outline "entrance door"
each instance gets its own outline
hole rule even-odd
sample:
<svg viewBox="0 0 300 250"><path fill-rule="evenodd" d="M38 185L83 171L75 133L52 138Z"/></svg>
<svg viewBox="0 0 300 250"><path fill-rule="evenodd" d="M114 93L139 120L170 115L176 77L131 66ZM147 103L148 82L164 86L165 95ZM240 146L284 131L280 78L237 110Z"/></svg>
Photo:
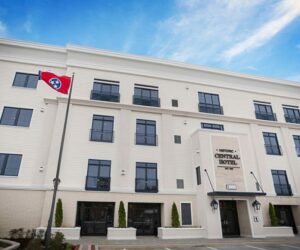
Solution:
<svg viewBox="0 0 300 250"><path fill-rule="evenodd" d="M236 201L219 201L220 211L221 217L221 221L223 237L231 237L240 236L240 232L238 218L237 210Z"/></svg>
<svg viewBox="0 0 300 250"><path fill-rule="evenodd" d="M102 202L78 202L77 207L77 217L76 226L81 226L81 235L101 235L103 236L107 234L107 227L112 227L114 218L114 203Z"/></svg>
<svg viewBox="0 0 300 250"><path fill-rule="evenodd" d="M161 204L147 203L129 203L128 206L128 225L129 227L133 227L137 229L137 235L157 235L157 228L161 226Z"/></svg>
<svg viewBox="0 0 300 250"><path fill-rule="evenodd" d="M278 218L279 222L279 225L284 226L288 226L293 227L293 231L295 235L296 233L297 235L298 231L294 221L292 210L291 206L285 205L277 205L273 206L275 207L276 214Z"/></svg>

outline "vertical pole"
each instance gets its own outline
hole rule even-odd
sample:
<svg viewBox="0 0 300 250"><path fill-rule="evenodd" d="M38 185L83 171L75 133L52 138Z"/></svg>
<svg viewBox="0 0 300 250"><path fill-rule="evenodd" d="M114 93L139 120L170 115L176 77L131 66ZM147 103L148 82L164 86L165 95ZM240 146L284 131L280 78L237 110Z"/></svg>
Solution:
<svg viewBox="0 0 300 250"><path fill-rule="evenodd" d="M68 98L66 111L65 116L64 124L61 141L57 167L55 179L53 180L54 184L54 187L52 200L49 218L46 232L45 237L45 250L49 250L49 244L51 236L51 230L54 212L56 197L57 192L59 183L60 182L59 177L60 170L62 157L64 145L65 136L68 118L70 102L72 93L73 84L74 76L74 72L72 75L70 90Z"/></svg>

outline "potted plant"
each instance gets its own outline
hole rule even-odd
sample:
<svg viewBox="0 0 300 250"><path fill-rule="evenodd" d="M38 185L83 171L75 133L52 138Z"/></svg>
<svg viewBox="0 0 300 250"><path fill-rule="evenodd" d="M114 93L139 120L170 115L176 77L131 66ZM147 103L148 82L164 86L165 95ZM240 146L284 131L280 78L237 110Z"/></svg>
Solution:
<svg viewBox="0 0 300 250"><path fill-rule="evenodd" d="M136 238L136 229L131 227L126 227L126 212L125 210L123 201L120 201L118 212L118 227L109 227L107 233L107 239L110 240L135 240Z"/></svg>

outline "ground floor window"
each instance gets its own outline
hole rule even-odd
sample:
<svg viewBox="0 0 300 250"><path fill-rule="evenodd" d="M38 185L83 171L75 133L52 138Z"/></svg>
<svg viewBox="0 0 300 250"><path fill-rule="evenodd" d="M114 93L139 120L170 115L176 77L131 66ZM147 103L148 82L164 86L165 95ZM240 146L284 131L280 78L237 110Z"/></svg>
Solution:
<svg viewBox="0 0 300 250"><path fill-rule="evenodd" d="M188 225L192 225L192 221L191 208L191 203L181 203L181 223L183 226Z"/></svg>

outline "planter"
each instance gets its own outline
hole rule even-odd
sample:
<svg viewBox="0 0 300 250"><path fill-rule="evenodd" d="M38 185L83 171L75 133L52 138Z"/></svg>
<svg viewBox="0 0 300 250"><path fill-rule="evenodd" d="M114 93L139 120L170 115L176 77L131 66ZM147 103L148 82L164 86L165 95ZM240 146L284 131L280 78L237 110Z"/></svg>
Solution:
<svg viewBox="0 0 300 250"><path fill-rule="evenodd" d="M80 238L80 232L81 228L79 227L52 227L51 230L51 234L56 234L54 233L59 232L63 234L66 240L79 240ZM45 232L46 232L46 227L39 227L37 228L36 229L37 233L42 230Z"/></svg>
<svg viewBox="0 0 300 250"><path fill-rule="evenodd" d="M158 230L158 238L163 239L190 239L203 238L205 233L205 231L203 228L195 227L175 228L171 228L159 227Z"/></svg>
<svg viewBox="0 0 300 250"><path fill-rule="evenodd" d="M13 241L8 240L0 239L0 249L7 250L12 250L19 249L20 245L20 243Z"/></svg>
<svg viewBox="0 0 300 250"><path fill-rule="evenodd" d="M278 226L274 227L264 227L264 230L266 237L293 237L294 235L292 227Z"/></svg>
<svg viewBox="0 0 300 250"><path fill-rule="evenodd" d="M130 228L120 228L108 227L107 232L107 239L110 240L136 240L136 228L128 227Z"/></svg>

